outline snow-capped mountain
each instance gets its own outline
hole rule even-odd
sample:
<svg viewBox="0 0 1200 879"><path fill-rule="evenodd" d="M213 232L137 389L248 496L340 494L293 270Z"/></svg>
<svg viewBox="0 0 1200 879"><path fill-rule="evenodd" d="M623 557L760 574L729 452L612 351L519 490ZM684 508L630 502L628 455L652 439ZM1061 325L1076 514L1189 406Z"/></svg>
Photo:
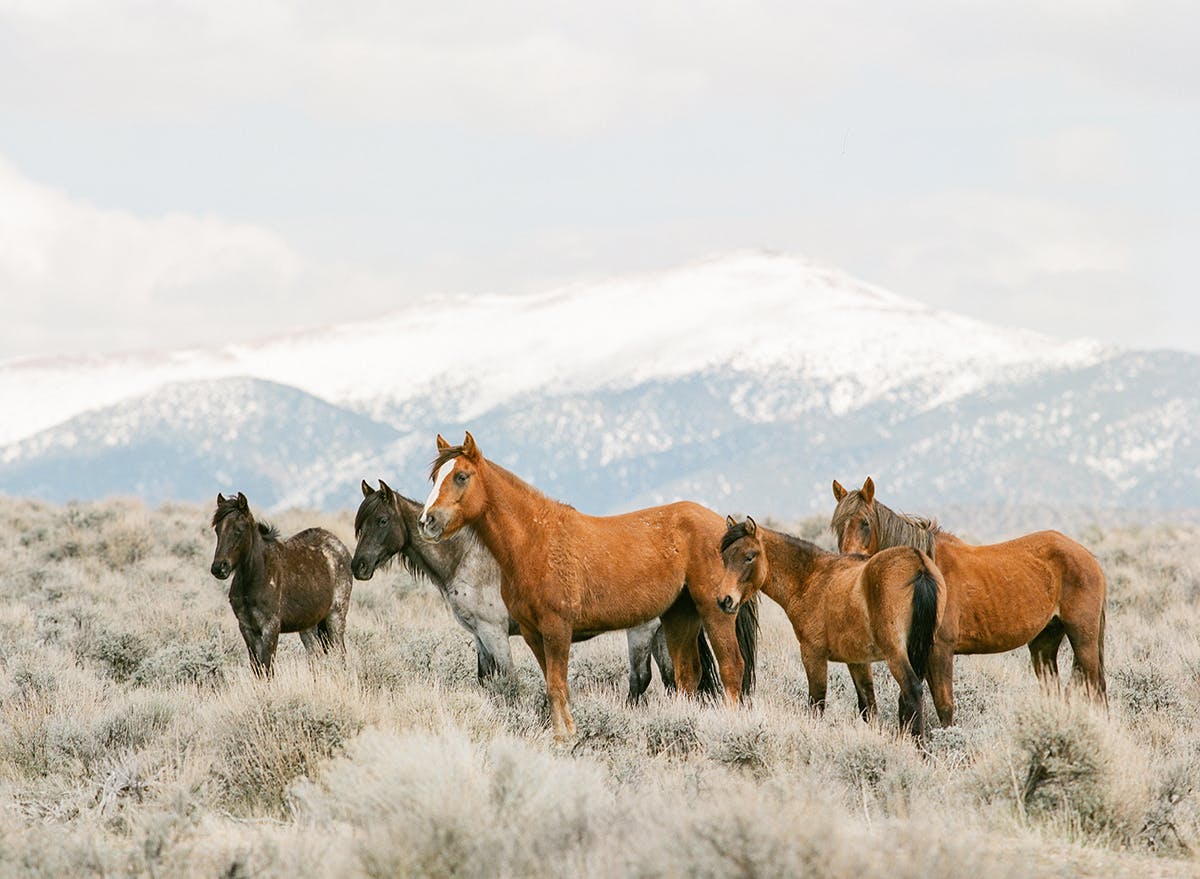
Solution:
<svg viewBox="0 0 1200 879"><path fill-rule="evenodd" d="M789 516L827 508L829 479L852 481L870 470L891 499L932 510L945 501L1163 506L1192 504L1200 467L1190 428L1197 422L1200 358L1167 352L1132 354L1097 344L996 327L920 304L800 259L748 252L667 272L575 286L533 296L441 297L409 305L382 319L281 336L256 344L72 360L0 363L0 491L61 499L122 494L205 500L217 490L243 489L262 505L353 506L359 478L383 475L396 487L420 495L436 431L456 440L469 427L486 451L540 486L588 511L605 512L686 496L719 507Z"/></svg>

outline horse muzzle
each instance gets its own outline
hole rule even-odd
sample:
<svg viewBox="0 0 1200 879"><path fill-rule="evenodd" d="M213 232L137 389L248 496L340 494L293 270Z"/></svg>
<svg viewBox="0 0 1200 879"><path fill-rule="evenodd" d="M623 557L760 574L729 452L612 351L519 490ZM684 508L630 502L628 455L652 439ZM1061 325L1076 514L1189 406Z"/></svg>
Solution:
<svg viewBox="0 0 1200 879"><path fill-rule="evenodd" d="M727 595L717 600L718 607L724 612L731 615L736 613L738 608L738 603L732 595Z"/></svg>
<svg viewBox="0 0 1200 879"><path fill-rule="evenodd" d="M375 566L364 558L356 558L352 561L351 568L353 574L356 580L366 581L371 579L373 575Z"/></svg>
<svg viewBox="0 0 1200 879"><path fill-rule="evenodd" d="M230 564L225 561L214 561L211 566L210 570L213 576L220 580L226 579L230 574L232 569Z"/></svg>
<svg viewBox="0 0 1200 879"><path fill-rule="evenodd" d="M445 526L436 517L429 515L424 518L419 522L418 529L422 538L430 542L435 543L440 540L445 530Z"/></svg>

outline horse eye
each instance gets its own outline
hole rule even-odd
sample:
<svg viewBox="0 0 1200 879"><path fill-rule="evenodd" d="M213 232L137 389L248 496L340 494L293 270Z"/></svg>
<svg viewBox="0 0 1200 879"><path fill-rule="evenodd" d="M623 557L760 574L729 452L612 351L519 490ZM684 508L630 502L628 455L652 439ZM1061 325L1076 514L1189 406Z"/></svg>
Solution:
<svg viewBox="0 0 1200 879"><path fill-rule="evenodd" d="M745 557L745 562L748 564L754 560L756 556L756 552L749 552Z"/></svg>
<svg viewBox="0 0 1200 879"><path fill-rule="evenodd" d="M870 522L864 519L860 525L860 528L864 534L869 534L870 530Z"/></svg>
<svg viewBox="0 0 1200 879"><path fill-rule="evenodd" d="M462 472L458 472L455 476L455 482L459 485L463 485L467 482L469 478L469 474Z"/></svg>
<svg viewBox="0 0 1200 879"><path fill-rule="evenodd" d="M388 521L388 517L386 515L378 517L378 523L381 527L387 525Z"/></svg>

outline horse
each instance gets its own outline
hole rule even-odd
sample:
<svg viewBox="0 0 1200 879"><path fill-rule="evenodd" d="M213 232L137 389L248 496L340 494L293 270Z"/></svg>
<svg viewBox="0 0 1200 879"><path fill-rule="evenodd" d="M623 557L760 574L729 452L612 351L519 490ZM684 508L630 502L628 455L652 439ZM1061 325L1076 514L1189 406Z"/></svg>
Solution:
<svg viewBox="0 0 1200 879"><path fill-rule="evenodd" d="M1091 697L1107 704L1103 654L1107 581L1098 562L1086 548L1057 531L1040 531L998 544L972 546L942 528L934 519L898 514L875 499L875 484L869 476L860 490L848 491L835 479L832 490L837 504L830 522L841 551L871 554L888 546L916 546L932 556L947 582L948 612L957 620L956 654L1000 653L1028 645L1035 675L1047 685L1058 688L1058 650L1065 634L1074 653L1073 677L1081 679Z"/></svg>
<svg viewBox="0 0 1200 879"><path fill-rule="evenodd" d="M476 646L478 679L512 672L513 663L508 637L519 634L519 627L509 615L500 596L500 572L495 560L469 527L436 544L417 537L417 521L423 504L396 492L381 479L377 490L363 479L361 486L363 496L354 521L356 544L351 567L356 580L370 580L376 570L398 556L410 574L431 581L448 604L456 621L471 634ZM675 688L675 677L660 623L656 620L628 629L627 640L630 665L629 702L636 702L648 688L651 678L651 656L657 664L665 687L670 691ZM715 658L702 630L698 646L701 662L700 693L713 696L720 691Z"/></svg>
<svg viewBox="0 0 1200 879"><path fill-rule="evenodd" d="M310 657L320 648L324 653L345 652L344 634L353 581L350 570L350 555L344 544L326 529L310 528L282 541L278 530L264 522L256 522L244 494L228 499L218 492L212 524L218 540L210 572L221 581L233 575L228 597L248 650L253 673L260 677L271 677L273 660L280 633L298 632Z"/></svg>
<svg viewBox="0 0 1200 879"><path fill-rule="evenodd" d="M716 656L726 700L733 704L741 699L745 667L742 650L752 656L757 635L757 620L743 633L750 641L739 645L737 619L745 605L754 606L748 593L735 598L717 593L721 578L720 558L715 550L724 526L719 515L695 503L680 502L615 516L592 517L549 498L506 469L485 458L469 431L461 446L450 446L440 435L430 475L433 485L418 520L421 535L430 541L442 541L469 524L501 568L501 597L543 671L555 739L561 742L576 732L568 701L567 670L571 643L577 636L631 627L660 616L680 691L694 695L699 677L698 632L704 626Z"/></svg>
<svg viewBox="0 0 1200 879"><path fill-rule="evenodd" d="M838 555L809 542L759 525L750 517L740 523L729 517L719 546L724 568L723 594L755 589L778 603L785 611L797 637L808 682L810 704L820 713L825 709L828 661L846 662L855 686L860 716L870 721L877 711L870 663L883 659L900 686L899 722L919 739L924 733L922 680L927 678L942 725L953 723L952 675L953 637L945 612L946 594L941 574L926 554L910 548L891 549L872 557Z"/></svg>

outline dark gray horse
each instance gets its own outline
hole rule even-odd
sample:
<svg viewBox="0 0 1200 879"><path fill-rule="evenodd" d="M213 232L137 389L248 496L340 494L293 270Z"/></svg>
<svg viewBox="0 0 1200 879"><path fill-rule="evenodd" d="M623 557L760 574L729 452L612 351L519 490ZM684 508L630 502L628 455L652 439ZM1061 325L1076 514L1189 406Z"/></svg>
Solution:
<svg viewBox="0 0 1200 879"><path fill-rule="evenodd" d="M228 499L219 493L212 523L218 540L210 572L221 581L233 575L229 598L249 653L252 669L257 675L270 677L279 634L298 632L310 656L320 647L323 652L344 651L344 632L353 582L348 549L335 535L321 528L309 528L283 541L277 530L264 523L256 522L242 493Z"/></svg>
<svg viewBox="0 0 1200 879"><path fill-rule="evenodd" d="M468 527L450 539L436 543L427 542L418 536L417 523L423 505L394 491L381 480L379 489L374 489L364 480L360 486L364 496L356 515L355 528L357 543L351 568L356 579L369 580L376 569L398 555L409 572L429 579L444 596L457 620L476 640L478 678L510 672L513 665L509 637L520 634L517 625L509 616L500 595L500 574L496 561ZM674 689L674 672L659 621L653 620L627 631L630 668L629 698L634 701L644 693L651 681L651 656L657 664L666 687ZM702 672L700 691L708 695L722 692L715 660L703 631L699 635Z"/></svg>

